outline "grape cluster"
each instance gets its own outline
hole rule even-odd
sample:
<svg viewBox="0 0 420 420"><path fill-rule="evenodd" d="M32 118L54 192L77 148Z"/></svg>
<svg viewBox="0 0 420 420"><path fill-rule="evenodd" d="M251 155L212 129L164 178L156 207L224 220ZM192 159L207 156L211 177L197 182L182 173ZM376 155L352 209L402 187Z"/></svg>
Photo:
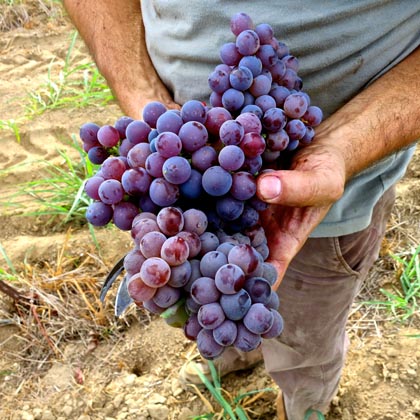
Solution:
<svg viewBox="0 0 420 420"><path fill-rule="evenodd" d="M167 323L176 326L182 326L186 337L197 342L197 347L204 358L211 359L220 356L225 348L232 345L243 351L251 351L261 343L262 338L271 338L279 335L283 328L283 320L278 312L279 304L278 294L270 289L277 276L275 268L265 260L267 254L256 249L266 242L262 227L257 226L245 232L230 235L220 230L215 234L207 230L208 224L207 216L201 210L189 209L184 212L176 207L164 207L157 214L144 212L135 217L131 233L135 246L124 258L128 293L136 304L155 314L161 314L169 308L175 313Z"/></svg>
<svg viewBox="0 0 420 420"><path fill-rule="evenodd" d="M283 328L278 296L270 289L278 277L274 266L267 262L269 251L264 230L260 223L260 213L268 206L256 197L257 176L264 171L281 167L283 157L310 143L314 136L314 128L321 122L322 112L318 107L311 105L309 95L302 90L302 81L298 75L298 59L291 55L286 45L275 39L271 26L264 24L254 27L250 17L241 12L231 18L231 29L237 40L221 46L220 55L222 61L209 76L208 82L211 89L210 106L193 99L185 103L180 110L169 110L161 102L150 102L144 107L142 121L123 116L112 125L84 124L80 130L80 138L91 162L100 166L96 174L85 183L85 193L94 200L87 209L86 219L95 226L103 226L112 222L120 229L130 231L134 246L124 259L128 296L138 305L165 318L170 325L183 327L186 337L197 342L197 347L204 358L217 358L227 346L234 346L243 351L252 351L264 339L278 336Z"/></svg>

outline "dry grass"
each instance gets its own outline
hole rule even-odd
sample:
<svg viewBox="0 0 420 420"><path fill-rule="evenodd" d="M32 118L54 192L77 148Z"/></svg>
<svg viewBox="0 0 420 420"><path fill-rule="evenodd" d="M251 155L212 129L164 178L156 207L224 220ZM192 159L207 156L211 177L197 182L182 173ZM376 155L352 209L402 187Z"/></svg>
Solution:
<svg viewBox="0 0 420 420"><path fill-rule="evenodd" d="M382 243L379 259L375 263L362 287L350 313L348 325L348 331L353 339L359 339L361 344L366 337L374 335L381 338L385 324L388 331L394 327L396 331L400 326L393 315L381 309L376 305L366 305L365 302L374 301L384 299L379 289L392 285L397 286L399 277L401 273L401 267L390 255L395 254L417 246L419 242L418 231L415 226L420 223L420 207L415 203L409 206L397 196L396 205L389 221L385 237ZM413 319L410 323L416 323L417 319Z"/></svg>
<svg viewBox="0 0 420 420"><path fill-rule="evenodd" d="M4 32L21 27L25 27L30 21L29 15L26 7L22 4L12 5L4 4L0 4L0 32Z"/></svg>
<svg viewBox="0 0 420 420"><path fill-rule="evenodd" d="M0 0L0 32L6 32L18 28L31 28L38 19L40 15L45 16L50 19L62 18L63 15L61 3L59 1L43 0L26 1L22 0Z"/></svg>
<svg viewBox="0 0 420 420"><path fill-rule="evenodd" d="M40 372L49 367L50 358L62 359L62 350L70 341L83 341L88 352L95 349L99 341L106 339L118 340L118 333L125 325L121 323L117 323L110 308L105 309L99 299L100 288L109 268L101 259L92 252L86 252L80 256L71 252L70 240L70 230L62 247L58 249L55 261L40 261L35 265L24 263L22 267L16 268L18 275L12 284L25 298L13 302L8 308L0 306L0 319L6 323L16 325L19 330L18 334L19 348L11 354L4 353L8 358L26 361L28 375L35 371Z"/></svg>

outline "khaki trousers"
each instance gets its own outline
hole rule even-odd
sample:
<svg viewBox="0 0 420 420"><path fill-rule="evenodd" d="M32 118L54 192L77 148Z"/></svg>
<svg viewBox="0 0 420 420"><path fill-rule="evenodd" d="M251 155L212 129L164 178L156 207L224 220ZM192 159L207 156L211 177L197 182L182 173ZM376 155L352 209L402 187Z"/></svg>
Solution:
<svg viewBox="0 0 420 420"><path fill-rule="evenodd" d="M278 290L280 301L280 312L284 318L284 330L278 339L264 340L262 348L266 369L283 392L284 399L288 420L302 420L307 409L311 408L326 412L337 390L348 345L348 339L346 333L346 324L352 304L379 253L380 247L395 198L395 189L388 190L374 208L370 226L362 231L336 238L310 238L291 264Z"/></svg>

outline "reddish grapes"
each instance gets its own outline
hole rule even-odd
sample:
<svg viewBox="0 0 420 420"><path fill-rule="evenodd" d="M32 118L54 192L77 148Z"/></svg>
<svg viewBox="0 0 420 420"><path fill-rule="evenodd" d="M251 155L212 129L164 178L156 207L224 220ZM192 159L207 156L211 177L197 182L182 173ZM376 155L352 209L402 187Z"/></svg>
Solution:
<svg viewBox="0 0 420 420"><path fill-rule="evenodd" d="M283 329L283 319L279 313L280 301L272 286L277 281L277 271L269 262L269 249L264 230L260 223L260 214L268 205L257 198L257 177L261 172L287 166L294 151L309 144L316 139L315 129L322 121L322 110L311 102L299 73L299 62L284 43L275 38L272 27L264 22L255 26L247 13L237 13L231 19L230 28L234 38L220 47L220 62L208 76L208 85L210 89L209 106L195 99L185 102L179 110L171 110L159 102L150 102L143 109L142 121L123 116L112 125L98 125L89 121L80 128L80 137L89 160L98 167L96 174L85 183L84 190L91 201L86 212L86 220L96 227L113 223L121 230L130 231L134 247L124 258L127 291L133 302L154 314L161 314L169 324L183 328L186 337L197 342L197 347L204 358L213 359L221 355L226 347L233 346L242 351L250 351L259 346L262 340L277 337Z"/></svg>

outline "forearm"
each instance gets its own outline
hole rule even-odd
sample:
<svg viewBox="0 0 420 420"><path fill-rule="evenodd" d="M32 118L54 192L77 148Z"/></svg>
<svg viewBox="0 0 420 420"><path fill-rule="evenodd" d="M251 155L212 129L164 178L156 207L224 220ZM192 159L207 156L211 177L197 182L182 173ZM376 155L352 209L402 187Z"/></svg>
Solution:
<svg viewBox="0 0 420 420"><path fill-rule="evenodd" d="M130 0L120 1L104 0L100 2L92 0L64 0L65 7L71 19L83 38L99 69L107 81L116 96L123 111L134 118L140 118L140 111L149 100L159 100L169 105L173 103L171 96L162 83L153 66L146 49L144 29L139 0Z"/></svg>
<svg viewBox="0 0 420 420"><path fill-rule="evenodd" d="M417 50L353 99L318 127L317 136L320 145L330 146L337 149L342 156L344 161L346 180L385 157L402 148L412 143L420 137L420 47Z"/></svg>

